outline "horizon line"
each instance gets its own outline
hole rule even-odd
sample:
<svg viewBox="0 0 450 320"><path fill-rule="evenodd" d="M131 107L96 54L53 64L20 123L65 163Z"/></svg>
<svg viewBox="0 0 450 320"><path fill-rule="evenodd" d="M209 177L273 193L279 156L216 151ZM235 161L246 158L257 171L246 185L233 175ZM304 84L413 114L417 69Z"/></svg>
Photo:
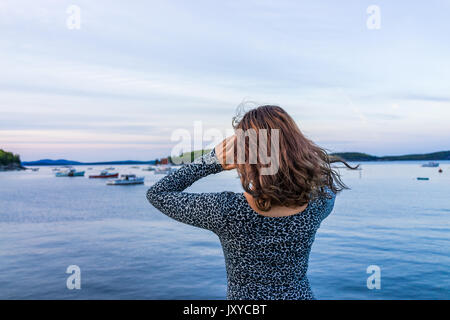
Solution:
<svg viewBox="0 0 450 320"><path fill-rule="evenodd" d="M51 159L47 158L35 160L25 161L20 161L23 163L32 163L42 161L50 161L55 162L59 161L74 162L78 163L81 165L107 164L108 163L112 164L114 163L116 164L122 162L132 162L145 164L146 163L153 162L157 160L166 159L172 156L168 155L170 156L161 157L149 160L117 160L95 161L81 161L59 158L61 159ZM419 156L433 155L434 154L449 152L450 154L450 150L443 150L427 153L416 153L397 155L393 155L375 156L367 153L354 151L344 152L337 152L329 153L330 155L343 154L357 154L363 156L367 156L380 159L384 158L393 157ZM201 151L199 150L195 150L191 151L184 152L186 153L193 152Z"/></svg>

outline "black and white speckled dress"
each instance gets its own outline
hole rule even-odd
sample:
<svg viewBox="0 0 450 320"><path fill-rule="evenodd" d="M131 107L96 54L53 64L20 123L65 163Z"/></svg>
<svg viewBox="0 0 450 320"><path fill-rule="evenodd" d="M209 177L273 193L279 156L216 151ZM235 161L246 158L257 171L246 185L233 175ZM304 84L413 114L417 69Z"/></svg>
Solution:
<svg viewBox="0 0 450 320"><path fill-rule="evenodd" d="M226 192L214 193L187 193L182 191L203 177L222 171L222 167L218 162L214 151L197 159L193 163L185 165L154 184L147 192L147 198L152 205L168 216L181 222L213 231L220 239L224 252L228 284L227 299L263 300L276 299L314 299L306 274L310 250L321 221L329 215L334 205L335 195L327 188L328 196L322 196L311 200L305 210L293 215L282 217L268 217L257 213L249 205L243 193Z"/></svg>

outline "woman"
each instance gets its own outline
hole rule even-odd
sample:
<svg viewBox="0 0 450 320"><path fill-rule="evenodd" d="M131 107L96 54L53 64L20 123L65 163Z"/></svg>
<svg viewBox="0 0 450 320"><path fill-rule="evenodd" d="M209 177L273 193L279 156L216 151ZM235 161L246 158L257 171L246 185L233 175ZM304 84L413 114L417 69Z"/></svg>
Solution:
<svg viewBox="0 0 450 320"><path fill-rule="evenodd" d="M247 140L244 146L246 157L244 163L229 163L227 156L236 159L237 149L231 142L237 138L231 137L225 140L209 153L184 166L157 182L148 190L147 197L150 203L162 212L175 220L212 231L217 234L221 242L225 258L228 285L227 292L227 299L314 299L306 274L311 247L320 224L332 211L336 193L346 187L342 182L338 174L330 167L330 163L340 161L350 168L344 161L330 158L325 151L303 136L293 119L279 106L261 106L248 112L234 123L234 128L246 132L250 129L258 132L264 128L270 137L273 129L278 129L279 150L270 150L277 153L278 169L274 174L262 175L260 170L268 165L260 162L252 163L248 161L251 145ZM226 192L214 193L189 193L181 192L196 181L208 175L236 168L244 190L243 193Z"/></svg>

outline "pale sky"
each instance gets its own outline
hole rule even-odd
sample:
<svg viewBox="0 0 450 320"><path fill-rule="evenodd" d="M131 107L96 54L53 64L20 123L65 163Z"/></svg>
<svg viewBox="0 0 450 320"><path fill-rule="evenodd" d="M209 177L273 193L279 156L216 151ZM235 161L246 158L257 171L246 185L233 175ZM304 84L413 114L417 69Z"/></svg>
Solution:
<svg viewBox="0 0 450 320"><path fill-rule="evenodd" d="M23 161L46 158L88 161L125 160L145 160L166 156L177 143L169 139L175 129L193 130L194 121L202 121L204 128L229 129L236 106L244 99L282 106L292 115L307 136L331 151L358 151L378 155L432 152L450 149L450 1L363 1L233 1L198 1L14 0L0 0L0 148L20 154ZM366 11L371 4L380 7L380 29L368 29L366 22L370 15ZM80 7L81 29L69 29L67 8L71 5Z"/></svg>

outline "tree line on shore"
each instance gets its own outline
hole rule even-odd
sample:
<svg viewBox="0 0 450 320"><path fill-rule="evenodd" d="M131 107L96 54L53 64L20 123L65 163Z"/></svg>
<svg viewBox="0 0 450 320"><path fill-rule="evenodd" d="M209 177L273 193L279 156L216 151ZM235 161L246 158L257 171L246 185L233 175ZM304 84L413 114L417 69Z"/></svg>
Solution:
<svg viewBox="0 0 450 320"><path fill-rule="evenodd" d="M14 154L10 152L5 151L1 149L0 150L0 165L6 166L15 164L20 166L21 162L20 157L18 154Z"/></svg>

